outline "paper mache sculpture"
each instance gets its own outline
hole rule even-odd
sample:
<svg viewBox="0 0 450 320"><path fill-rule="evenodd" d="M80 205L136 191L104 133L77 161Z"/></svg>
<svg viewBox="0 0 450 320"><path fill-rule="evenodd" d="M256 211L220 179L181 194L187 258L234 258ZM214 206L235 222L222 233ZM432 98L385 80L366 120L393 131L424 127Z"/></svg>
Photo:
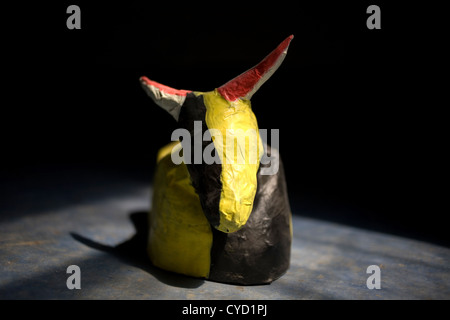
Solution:
<svg viewBox="0 0 450 320"><path fill-rule="evenodd" d="M173 272L220 282L247 285L270 283L284 274L289 267L292 236L292 221L283 167L279 158L279 170L274 174L261 175L261 169L267 165L260 162L264 149L259 132L255 140L235 139L231 147L248 157L256 155L256 161L238 162L228 158L226 134L253 129L258 133L258 125L250 103L251 97L278 68L284 59L293 36L291 35L257 65L213 91L201 92L174 89L143 77L140 78L141 85L155 103L170 113L178 123L178 127L186 130L193 136L198 134L195 123L201 123L202 138L207 130L223 134L223 140L212 134L213 138L200 144L203 152L211 143L221 161L208 164L204 161L195 161L195 155L184 153L183 146L190 146L195 152L194 138L189 141L175 141L158 151L152 205L149 218L148 256L155 266ZM278 153L265 144L265 150L272 157L279 157ZM182 154L184 161L178 164L173 161L173 154Z"/></svg>

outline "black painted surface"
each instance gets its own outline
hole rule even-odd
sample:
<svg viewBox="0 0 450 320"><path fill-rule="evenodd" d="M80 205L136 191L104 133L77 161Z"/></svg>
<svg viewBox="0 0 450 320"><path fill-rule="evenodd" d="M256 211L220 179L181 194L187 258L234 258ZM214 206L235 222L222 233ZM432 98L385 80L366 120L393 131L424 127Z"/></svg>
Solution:
<svg viewBox="0 0 450 320"><path fill-rule="evenodd" d="M245 226L233 233L223 233L213 229L213 246L211 250L211 267L209 279L227 283L251 285L269 283L277 279L285 273L289 267L292 237L291 236L291 214L284 171L281 159L277 159L281 165L276 175L261 175L258 170L257 190L252 212ZM271 156L271 149L267 146L267 154ZM261 168L269 165L261 164Z"/></svg>
<svg viewBox="0 0 450 320"><path fill-rule="evenodd" d="M203 96L196 96L192 93L189 93L181 109L178 125L182 128L186 129L190 133L191 157L187 166L191 179L193 185L200 199L201 205L208 220L213 226L218 226L220 218L219 213L220 196L222 188L222 184L220 178L222 170L221 164L214 163L209 165L204 162L202 157L201 163L195 163L194 155L195 151L195 141L202 140L202 147L201 154L203 155L204 148L209 145L212 141L203 141L203 135L208 128L205 121L206 109L203 100ZM202 126L201 137L194 136L194 121L201 121Z"/></svg>

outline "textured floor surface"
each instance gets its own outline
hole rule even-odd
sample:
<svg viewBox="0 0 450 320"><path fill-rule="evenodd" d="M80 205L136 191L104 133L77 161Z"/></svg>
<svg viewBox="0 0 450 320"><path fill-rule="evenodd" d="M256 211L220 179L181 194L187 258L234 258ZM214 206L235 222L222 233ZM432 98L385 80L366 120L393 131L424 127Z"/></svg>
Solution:
<svg viewBox="0 0 450 320"><path fill-rule="evenodd" d="M418 241L303 217L295 212L293 219L294 231L291 266L284 276L270 285L244 287L205 281L166 272L151 266L142 254L142 235L139 230L145 218L145 212L149 209L151 189L144 183L132 183L123 178L119 184L110 183L107 190L93 186L89 188L76 188L62 192L63 196L54 196L55 184L52 189L21 193L2 207L0 226L0 299L7 299L450 299L450 249ZM66 270L69 265L78 265L81 271L81 290L69 290L66 285L67 276ZM366 271L369 265L378 265L381 271L381 289L369 290L365 284L369 275ZM117 192L109 192L113 187Z"/></svg>

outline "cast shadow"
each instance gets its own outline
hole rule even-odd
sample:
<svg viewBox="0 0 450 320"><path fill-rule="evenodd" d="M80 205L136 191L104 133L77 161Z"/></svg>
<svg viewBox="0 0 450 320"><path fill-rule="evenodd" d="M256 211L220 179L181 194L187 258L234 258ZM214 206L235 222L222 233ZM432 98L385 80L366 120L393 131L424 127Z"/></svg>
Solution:
<svg viewBox="0 0 450 320"><path fill-rule="evenodd" d="M76 233L70 233L73 238L88 247L108 253L116 257L123 262L130 265L141 269L151 274L160 281L171 286L183 288L197 288L201 286L205 280L182 275L160 269L153 265L147 255L148 223L148 212L134 212L129 215L136 231L135 235L128 240L116 246L107 246L84 237Z"/></svg>

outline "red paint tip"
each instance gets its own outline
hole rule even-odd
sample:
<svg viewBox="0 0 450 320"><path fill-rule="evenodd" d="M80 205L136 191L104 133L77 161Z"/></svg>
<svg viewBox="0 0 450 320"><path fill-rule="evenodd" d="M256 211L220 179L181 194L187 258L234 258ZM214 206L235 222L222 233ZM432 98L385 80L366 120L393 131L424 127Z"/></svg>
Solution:
<svg viewBox="0 0 450 320"><path fill-rule="evenodd" d="M251 97L258 89L276 70L283 60L289 45L294 36L292 34L280 43L275 50L274 50L259 63L259 64L223 85L216 90L228 101L234 101L241 98L250 99Z"/></svg>
<svg viewBox="0 0 450 320"><path fill-rule="evenodd" d="M146 85L155 87L160 90L160 91L168 94L181 96L185 96L192 91L188 90L180 90L169 87L152 80L151 80L144 76L140 77L141 82Z"/></svg>

